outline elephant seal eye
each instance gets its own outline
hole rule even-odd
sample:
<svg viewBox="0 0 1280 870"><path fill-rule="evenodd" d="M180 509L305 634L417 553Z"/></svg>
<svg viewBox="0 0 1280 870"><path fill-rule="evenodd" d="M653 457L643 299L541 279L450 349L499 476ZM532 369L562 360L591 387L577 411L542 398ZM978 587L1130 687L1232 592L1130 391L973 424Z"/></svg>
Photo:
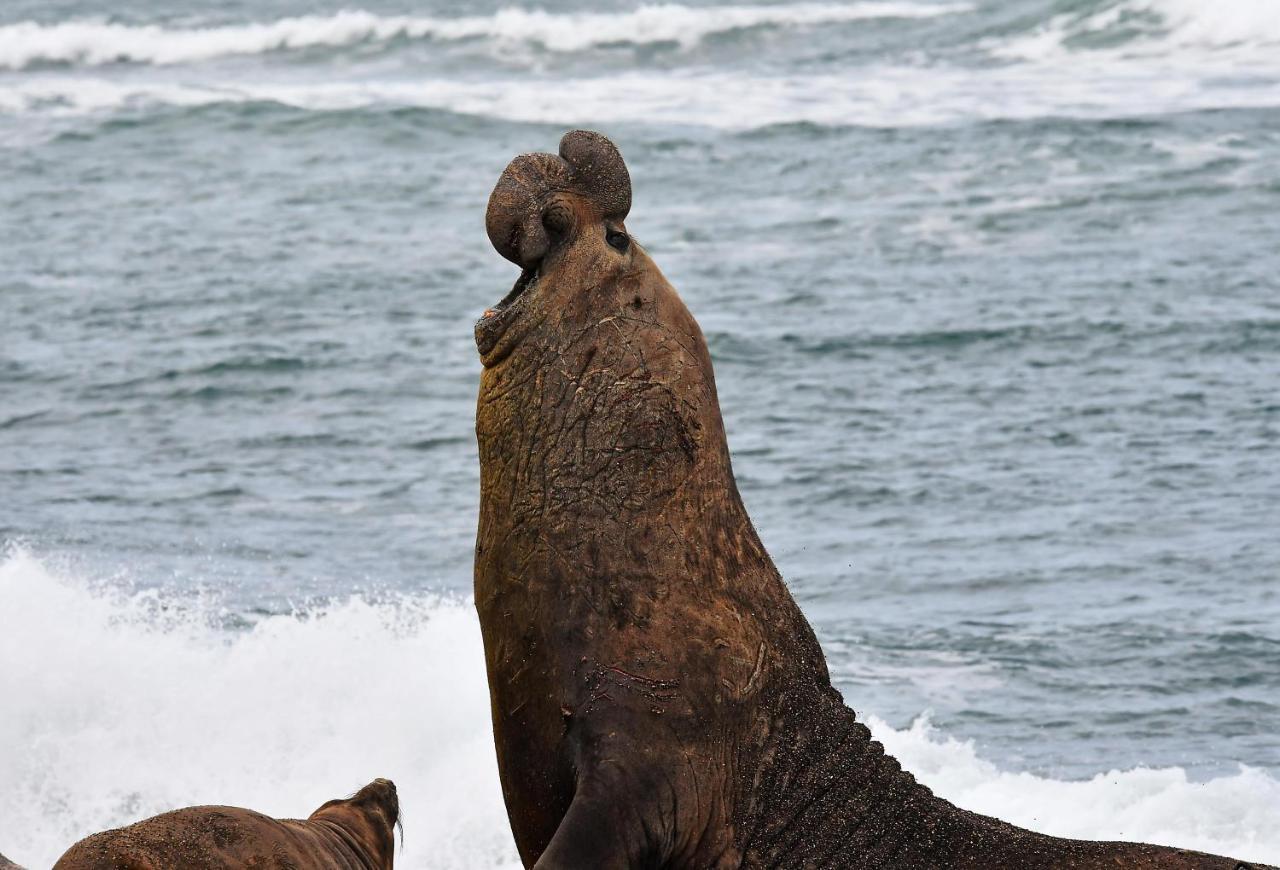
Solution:
<svg viewBox="0 0 1280 870"><path fill-rule="evenodd" d="M629 236L623 232L615 231L608 231L606 238L608 244L620 252L625 253L629 246Z"/></svg>

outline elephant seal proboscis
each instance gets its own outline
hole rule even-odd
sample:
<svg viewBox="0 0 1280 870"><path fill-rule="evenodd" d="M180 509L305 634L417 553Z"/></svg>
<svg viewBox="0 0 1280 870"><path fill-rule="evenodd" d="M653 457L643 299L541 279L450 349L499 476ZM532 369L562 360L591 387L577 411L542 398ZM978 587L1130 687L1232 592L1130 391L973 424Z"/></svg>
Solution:
<svg viewBox="0 0 1280 870"><path fill-rule="evenodd" d="M399 821L399 800L393 782L378 778L347 799L329 800L304 820L277 820L247 809L221 806L192 807L169 812L120 828L92 835L73 845L55 864L54 870L225 870L250 867L277 868L339 868L343 870L390 870L393 866L395 829Z"/></svg>
<svg viewBox="0 0 1280 870"><path fill-rule="evenodd" d="M481 494L474 591L483 634L501 782L516 843L524 863L541 869L799 867L1047 870L1051 868L1240 868L1240 861L1141 844L1058 840L957 808L918 783L875 741L832 686L820 646L754 531L735 486L707 346L697 323L649 256L626 232L632 186L616 146L599 134L576 130L563 137L558 153L519 156L504 170L488 203L487 232L496 250L524 270L510 293L476 324L483 367L477 410Z"/></svg>

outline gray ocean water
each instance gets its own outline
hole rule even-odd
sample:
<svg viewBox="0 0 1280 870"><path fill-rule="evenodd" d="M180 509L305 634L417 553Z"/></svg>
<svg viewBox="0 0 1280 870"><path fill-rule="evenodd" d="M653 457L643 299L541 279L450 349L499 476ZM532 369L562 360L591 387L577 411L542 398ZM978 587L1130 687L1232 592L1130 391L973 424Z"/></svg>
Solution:
<svg viewBox="0 0 1280 870"><path fill-rule="evenodd" d="M500 171L517 152L552 149L565 128L589 125L615 138L630 164L636 195L629 226L684 297L709 337L738 485L762 537L825 645L836 682L853 708L947 756L937 766L980 763L1013 805L1034 799L1030 782L1085 783L1105 771L1178 770L1188 790L1129 829L1187 831L1280 861L1280 213L1280 5L1246 0L1021 0L592 6L569 0L534 7L389 0L172 3L9 0L0 8L0 535L8 549L0 570L0 698L13 699L0 765L28 815L0 813L0 850L49 857L87 831L172 804L257 799L294 816L331 797L313 747L342 745L338 727L306 729L289 712L343 702L325 679L256 684L287 662L294 678L334 649L378 648L394 661L366 702L403 712L388 734L402 771L368 770L484 804L485 849L457 852L455 867L512 861L498 798L441 759L464 733L472 768L488 762L478 650L466 601L479 493L473 407L479 370L470 327L516 277L484 237L483 205ZM266 722L229 750L210 749L226 724L204 698L255 698L239 715ZM234 763L254 741L290 746L270 788ZM417 750L415 721L444 716L454 690L473 708ZM1232 797L1197 799L1197 784L1234 783ZM1129 778L1125 793L1109 814L1155 788ZM460 822L423 835L428 846L470 830ZM446 701L413 702L414 673ZM461 641L430 646L452 619Z"/></svg>

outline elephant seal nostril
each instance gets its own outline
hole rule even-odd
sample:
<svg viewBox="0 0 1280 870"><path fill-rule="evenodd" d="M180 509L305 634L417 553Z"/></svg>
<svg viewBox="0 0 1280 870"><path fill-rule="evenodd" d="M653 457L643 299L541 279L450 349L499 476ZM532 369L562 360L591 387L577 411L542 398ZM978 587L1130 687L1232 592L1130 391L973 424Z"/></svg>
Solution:
<svg viewBox="0 0 1280 870"><path fill-rule="evenodd" d="M573 229L573 209L566 202L559 200L554 200L544 208L542 215L542 224L552 238L557 240Z"/></svg>

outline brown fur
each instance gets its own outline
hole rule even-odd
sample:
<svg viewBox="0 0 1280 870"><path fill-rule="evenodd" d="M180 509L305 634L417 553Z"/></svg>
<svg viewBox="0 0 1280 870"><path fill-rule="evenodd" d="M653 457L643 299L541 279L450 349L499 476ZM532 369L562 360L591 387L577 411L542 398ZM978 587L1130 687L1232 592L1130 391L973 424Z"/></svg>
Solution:
<svg viewBox="0 0 1280 870"><path fill-rule="evenodd" d="M920 785L882 750L832 687L820 646L759 540L735 487L707 346L697 323L649 256L634 242L621 252L608 239L623 231L631 187L621 157L606 138L577 130L563 139L559 155L525 155L508 166L491 199L487 224L496 248L525 269L514 296L486 314L475 331L484 364L476 417L481 465L481 502L474 591L484 637L500 775L513 832L525 865L546 868L736 867L963 868L970 870L1074 868L1235 868L1249 866L1223 858L1154 846L1058 840L957 808Z"/></svg>
<svg viewBox="0 0 1280 870"><path fill-rule="evenodd" d="M121 828L92 835L72 846L58 861L54 870L229 870L235 868L270 868L274 870L303 870L309 868L332 870L392 870L394 855L394 831L400 810L394 784L388 780L378 779L363 788L350 799L328 801L305 820L276 820L247 809L217 806L192 807L173 811Z"/></svg>

